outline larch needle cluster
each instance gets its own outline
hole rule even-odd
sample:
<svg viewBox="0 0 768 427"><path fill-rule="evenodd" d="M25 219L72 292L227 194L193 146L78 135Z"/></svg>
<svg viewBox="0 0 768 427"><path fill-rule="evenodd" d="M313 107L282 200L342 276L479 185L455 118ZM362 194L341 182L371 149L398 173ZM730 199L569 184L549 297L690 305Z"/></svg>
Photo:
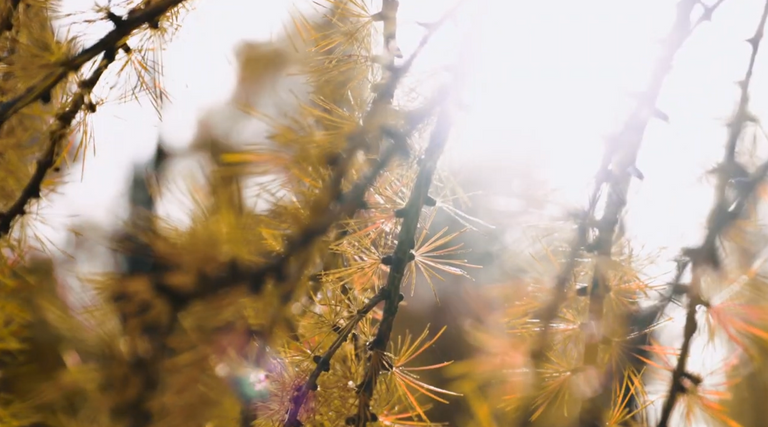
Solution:
<svg viewBox="0 0 768 427"><path fill-rule="evenodd" d="M397 1L387 0L376 13L359 1L326 1L319 16L295 15L289 46L250 43L240 49L240 84L258 93L260 83L292 71L306 77L310 95L285 117L264 117L242 93L233 98L240 110L270 123L269 140L242 150L200 128L194 146L211 160L205 188L186 186L192 204L190 224L180 226L154 213L165 178L164 167L174 158L161 145L152 163L134 171L131 214L123 232L113 240L122 266L114 274L86 279L91 297L75 311L61 293L49 262L24 262L27 215L57 186L58 175L88 144L87 119L107 99L98 99L96 89L111 69L139 83L129 95L148 96L161 106L163 91L158 85L156 63L148 59L158 40L168 40L193 2L142 0L97 7L97 19L113 24L113 29L91 46L54 34L51 23L58 9L54 1L15 1L3 3L3 91L1 109L4 184L0 229L4 239L2 350L2 425L119 425L136 427L154 425L356 425L426 418L425 400L451 394L419 381L413 360L436 339L435 330L397 340L392 332L405 280L415 279L414 264L426 275L464 274L461 261L441 259L452 235L423 240L437 201L430 194L438 161L450 134L452 102L450 84L424 99L423 105L403 107L394 102L396 91L422 49L404 59L397 43ZM447 14L425 30L423 46L448 18Z"/></svg>

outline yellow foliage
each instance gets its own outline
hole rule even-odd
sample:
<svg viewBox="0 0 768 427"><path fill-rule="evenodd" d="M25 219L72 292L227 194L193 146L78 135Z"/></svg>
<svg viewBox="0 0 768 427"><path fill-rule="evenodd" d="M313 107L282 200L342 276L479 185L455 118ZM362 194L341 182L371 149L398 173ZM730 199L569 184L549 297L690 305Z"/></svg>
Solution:
<svg viewBox="0 0 768 427"><path fill-rule="evenodd" d="M162 82L162 50L179 25L190 0L128 0L107 2L81 18L82 23L109 22L113 28L92 46L50 29L59 4L52 0L7 0L0 10L0 264L0 427L156 427L438 425L444 410L460 400L470 415L466 425L490 426L575 425L647 425L656 398L663 405L661 427L675 414L690 425L702 419L735 427L740 422L725 402L740 384L738 362L762 363L768 338L764 279L758 275L761 245L754 195L762 196L768 163L734 178L724 165L703 244L685 251L675 283L661 287L641 273L650 262L622 238L621 222L631 180L643 177L634 164L642 139L609 143L587 208L573 215L577 226L540 238L530 271L454 299L477 319L460 332L465 359L453 364L434 350L450 334L445 327L416 335L396 322L420 283L430 286L436 302L441 281L471 279L470 270L481 266L465 259L467 237L481 221L453 207L452 179L436 168L449 137L460 78L446 69L449 82L414 106L398 105L397 88L432 35L459 10L461 3L433 23L420 23L426 33L412 56L404 59L397 40L399 1L383 0L378 11L362 0L315 1L316 15L294 13L281 40L239 45L237 87L227 107L269 128L263 139L241 144L217 132L211 117L201 117L190 152L203 158L203 181L176 181L163 168L178 159L159 148L146 176L135 170L130 214L120 233L109 240L118 267L80 280L78 293L60 284L67 279L57 259L32 258L26 226L34 207L59 186L62 172L93 143L88 119L106 102L147 96L159 114L166 95ZM694 338L707 332L710 343L721 340L746 352L721 364L722 372L693 373L686 365ZM655 100L675 54L696 27L688 18L699 2L683 0L647 97ZM667 321L665 310L680 299L688 304L682 344L669 348L647 337ZM164 219L154 208L168 197L184 201L188 222ZM735 145L744 122L752 57L728 144ZM626 134L648 125L648 106L641 101L628 122ZM277 90L288 78L307 92L285 96ZM119 85L102 87L108 73L117 74ZM663 390L650 390L648 378L658 375ZM440 224L444 212L462 227ZM688 285L681 282L688 266L693 276ZM756 52L762 29L749 41ZM269 114L265 99L282 108ZM450 384L432 384L437 372Z"/></svg>
<svg viewBox="0 0 768 427"><path fill-rule="evenodd" d="M384 90L393 92L402 76L382 71L382 60L374 60L376 22L384 21L385 49L395 49L396 2L385 0L384 16L371 13L364 2L328 0L318 16L295 15L285 41L274 43L245 43L238 50L238 89L231 104L272 128L265 141L240 149L216 136L207 122L202 119L192 148L210 161L206 183L171 187L159 169L166 159L157 154L154 175L134 178L135 203L124 230L112 243L122 263L119 271L83 278L90 296L75 309L49 293L29 299L14 278L21 270L10 263L2 277L0 337L0 394L9 399L0 412L1 425L29 425L32 419L48 426L104 425L137 427L156 425L200 426L269 425L339 425L369 421L428 422L421 393L446 403L437 393L454 394L421 382L407 363L435 341L416 349L426 335L388 351L393 315L404 267L384 267L386 253L395 249L403 216L391 213L407 204L407 221L419 226L416 262L429 279L439 271L466 276L464 261L448 259L460 246L449 243L462 232L430 234L431 219L420 218L423 207L434 208L427 195L441 148L423 151L421 135L434 112L446 110L444 93L415 111L398 110ZM191 3L183 0L128 0L100 6L79 19L85 23L108 21L115 27L94 45L82 47L73 39L55 38L49 24L56 3L30 0L9 9L12 31L1 30L0 40L11 55L4 56L0 88L0 145L1 149L0 232L5 255L25 250L20 225L29 204L36 203L58 183L53 174L65 155L78 157L91 144L88 117L109 99L99 99L102 77L113 71L120 77L118 101L148 95L158 113L164 97L160 51L180 22L180 12ZM301 75L311 94L286 115L269 117L258 111L253 102L270 97L276 80ZM152 211L155 201L170 189L189 201L189 224L165 221ZM253 210L246 193L254 179L263 208ZM371 394L363 395L359 384L370 376L381 377ZM422 152L431 157L425 167L407 156ZM392 375L379 375L377 358L391 365ZM365 345L387 329L380 350ZM366 254L368 266L349 268ZM369 282L370 265L379 272ZM445 145L444 135L432 145Z"/></svg>

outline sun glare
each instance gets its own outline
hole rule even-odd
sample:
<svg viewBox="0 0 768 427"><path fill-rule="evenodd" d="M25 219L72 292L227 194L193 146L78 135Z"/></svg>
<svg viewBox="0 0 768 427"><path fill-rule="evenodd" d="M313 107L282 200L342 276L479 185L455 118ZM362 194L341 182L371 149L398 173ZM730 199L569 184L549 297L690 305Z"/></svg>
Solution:
<svg viewBox="0 0 768 427"><path fill-rule="evenodd" d="M583 207L607 137L619 130L634 105L634 95L643 90L653 72L664 34L672 24L676 3L664 0L629 2L606 0L521 2L492 0L474 0L471 7L470 58L462 63L468 76L465 101L469 108L460 121L449 159L454 163L490 171L488 181L506 179L498 173L513 174L516 166L543 179L566 205ZM704 23L682 49L662 90L658 106L670 117L668 124L656 119L648 126L637 164L646 178L633 184L626 221L627 232L650 250L664 250L670 260L680 247L700 239L704 217L712 197L711 182L704 179L704 172L720 158L725 138L724 124L736 99L737 85L748 57L748 45L743 42L759 16L744 13L747 5L730 8L726 2L713 22ZM750 0L758 11L760 2Z"/></svg>
<svg viewBox="0 0 768 427"><path fill-rule="evenodd" d="M618 130L632 107L633 95L642 90L653 70L662 37L672 23L674 3L667 0L620 1L610 0L554 0L530 2L493 0L464 0L463 12L436 35L417 62L415 78L427 83L430 70L457 62L466 77L463 100L467 108L459 118L445 163L460 172L483 169L487 182L503 182L518 172L555 190L562 207L583 206L607 136ZM633 184L627 218L627 233L652 250L668 248L670 260L679 247L698 239L711 196L710 182L703 180L704 172L718 160L724 139L724 123L736 98L736 86L748 54L748 45L743 42L758 17L748 11L760 9L758 0L749 0L737 5L726 2L713 22L703 24L679 54L660 96L659 106L670 117L669 124L656 120L649 124L637 164L646 178ZM234 48L241 40L268 40L279 35L294 2L288 0L255 4L234 0L200 1L164 56L164 80L170 96L160 124L149 105L111 103L101 108L93 123L98 156L89 155L87 173L69 188L62 207L65 211L107 224L120 215L119 193L125 187L132 162L150 155L159 131L170 146L184 146L192 138L200 113L224 103L232 94L235 76ZM440 0L400 1L398 39L406 57L415 49L425 30L417 23L432 22L455 3ZM66 1L64 13L88 10L93 4L91 0ZM765 66L758 60L753 85L755 94L765 93L765 81L759 77ZM97 39L105 28L80 28L85 40ZM755 96L751 101L759 115L767 109L766 97Z"/></svg>
<svg viewBox="0 0 768 427"><path fill-rule="evenodd" d="M493 0L465 0L461 15L437 34L420 58L415 71L428 73L437 67L455 62L459 51L464 52L459 64L466 77L464 102L468 107L458 123L446 162L510 173L523 164L556 190L566 204L582 205L607 135L619 128L631 105L631 95L642 88L651 71L660 39L671 23L674 6L668 1L619 2L607 0L524 2ZM94 186L103 186L106 180L125 181L131 161L148 156L159 131L171 146L184 146L193 136L199 114L226 101L235 85L234 47L242 40L265 40L280 34L293 2L288 0L256 4L232 0L221 0L214 2L200 1L164 54L165 84L170 95L159 129L143 104L110 104L95 119L94 130L98 143L99 158L87 160L93 168L72 190L83 195L101 194L98 200L89 195L88 203L115 204L105 190L94 191ZM656 182L669 183L669 173L687 165L671 166L679 156L658 156L659 151L684 153L670 144L663 148L655 140L670 139L675 131L689 131L691 118L702 119L692 111L700 103L671 100L676 110L685 112L681 121L671 113L672 125L653 124L640 158L647 180L634 190L660 197L673 197L669 189L659 194ZM417 2L400 1L398 40L406 56L416 47L424 31L417 23L434 21L455 2L424 0ZM89 10L91 0L68 1L66 12ZM84 29L87 40L98 37L104 29ZM102 222L115 212L93 208L93 215L103 214ZM129 124L131 132L115 132ZM493 175L488 180L504 180L504 176ZM118 157L125 166L117 169ZM716 141L709 151L717 152Z"/></svg>

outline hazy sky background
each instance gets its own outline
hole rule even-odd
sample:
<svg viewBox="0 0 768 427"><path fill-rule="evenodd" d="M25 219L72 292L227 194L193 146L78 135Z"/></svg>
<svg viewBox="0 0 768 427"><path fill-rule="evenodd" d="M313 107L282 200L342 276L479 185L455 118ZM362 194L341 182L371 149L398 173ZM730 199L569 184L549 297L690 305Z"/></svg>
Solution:
<svg viewBox="0 0 768 427"><path fill-rule="evenodd" d="M459 122L444 165L461 165L463 170L515 171L518 166L532 167L573 206L584 206L591 179L597 169L606 135L619 129L631 106L631 92L643 89L655 61L660 41L673 22L676 0L550 0L528 1L498 0L468 0L476 14L458 19L476 19L477 27L469 40L451 37L452 25L441 29L444 34L433 41L418 65L424 71L440 61L450 61L460 43L472 42L472 59L463 62L470 74L466 96L470 111ZM665 258L671 260L681 246L700 241L703 223L712 198L712 185L702 175L721 158L726 135L724 125L739 96L735 82L743 78L750 50L745 40L753 34L763 6L763 0L730 0L716 12L713 22L702 25L680 52L659 100L659 107L669 115L670 123L650 122L637 164L647 178L632 185L628 217L628 233L651 249L667 248ZM126 212L125 192L133 163L150 157L159 132L174 146L184 146L193 135L198 115L227 101L234 86L235 68L233 49L240 40L266 40L279 34L292 1L220 0L196 0L196 9L188 15L179 34L164 53L165 84L172 98L160 122L148 103L109 104L100 108L93 122L97 156L88 155L84 178L67 186L48 218L58 227L85 219L111 225ZM399 41L407 57L423 33L416 21L432 21L453 3L442 0L400 0ZM768 110L765 47L757 63L752 84L752 111L764 118ZM77 28L93 41L110 29L109 24ZM93 0L64 0L64 11L88 10ZM510 178L502 174L486 177L500 182Z"/></svg>
<svg viewBox="0 0 768 427"><path fill-rule="evenodd" d="M466 99L472 110L462 120L445 162L488 165L536 165L540 172L570 203L582 205L604 143L604 136L618 129L630 106L629 95L643 87L654 61L660 39L672 24L674 0L588 0L577 2L565 0L536 1L468 0L476 9L477 26ZM738 95L734 82L742 77L748 59L749 47L743 40L752 34L762 6L758 0L744 0L723 5L712 23L702 25L681 52L661 96L660 107L671 117L671 124L652 121L637 162L647 179L632 188L629 229L650 246L677 246L697 237L711 194L711 186L701 180L703 172L719 158L725 138L724 123ZM198 115L226 101L233 90L235 74L234 46L241 40L266 40L279 33L292 1L199 0L163 56L166 86L173 100L164 110L162 124L148 103L113 103L102 106L93 121L97 155L87 158L85 176L66 189L65 213L108 224L125 209L120 190L125 189L131 164L150 156L159 131L175 146L184 145L193 135ZM436 19L450 3L440 0L401 1L399 42L407 56L423 34L415 22ZM449 60L456 49L449 34L435 40L419 64L428 69L431 62ZM766 110L765 97L764 61L759 61L752 86L754 109L758 114ZM75 28L85 33L84 41L94 40L111 28L109 24ZM93 0L66 0L65 11L89 10ZM450 34L451 25L440 30Z"/></svg>

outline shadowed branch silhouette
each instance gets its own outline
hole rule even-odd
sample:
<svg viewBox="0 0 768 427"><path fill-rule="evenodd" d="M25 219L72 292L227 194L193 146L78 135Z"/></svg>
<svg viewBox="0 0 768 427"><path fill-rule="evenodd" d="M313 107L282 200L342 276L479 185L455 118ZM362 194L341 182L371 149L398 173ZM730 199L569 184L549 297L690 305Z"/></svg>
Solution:
<svg viewBox="0 0 768 427"><path fill-rule="evenodd" d="M741 216L744 209L768 171L768 162L762 164L750 175L745 176L735 171L747 171L736 159L736 149L745 124L753 117L749 111L749 88L758 51L763 37L765 24L768 17L768 3L767 1L754 35L747 40L752 50L744 79L739 83L740 95L736 110L728 125L728 137L720 174L717 178L715 200L707 222L707 234L699 247L685 249L682 255L689 260L692 277L687 289L688 308L685 316L684 336L677 362L672 375L668 396L664 402L657 427L667 427L679 396L688 390L684 378L688 372L686 368L693 338L698 328L697 314L699 307L706 307L707 303L701 295L703 269L709 268L717 271L722 269L717 247L717 239L729 226ZM735 185L736 189L735 196L729 197L728 188Z"/></svg>

